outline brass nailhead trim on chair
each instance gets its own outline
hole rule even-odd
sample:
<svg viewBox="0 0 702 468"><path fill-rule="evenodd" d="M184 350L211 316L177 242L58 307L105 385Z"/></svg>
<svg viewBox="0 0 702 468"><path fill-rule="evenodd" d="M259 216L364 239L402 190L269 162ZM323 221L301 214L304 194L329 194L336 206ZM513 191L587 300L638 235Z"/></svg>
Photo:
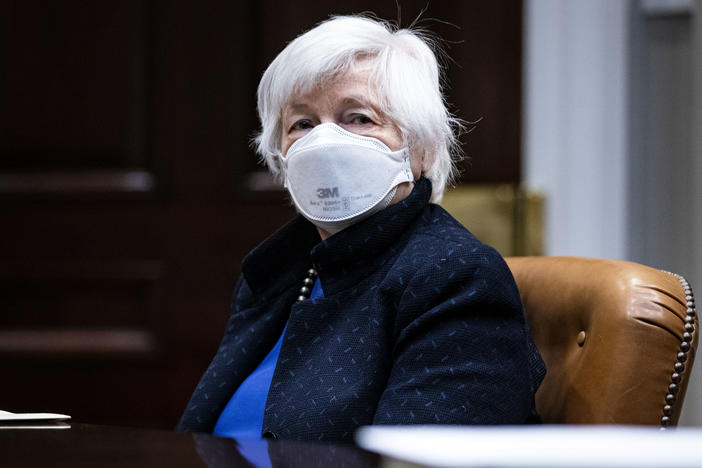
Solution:
<svg viewBox="0 0 702 468"><path fill-rule="evenodd" d="M679 389L678 385L681 379L680 374L686 369L684 364L687 360L687 354L691 348L691 341L693 337L696 310L692 290L689 284L685 278L677 273L666 272L678 278L683 288L685 296L686 304L685 331L683 334L680 346L680 350L677 354L677 361L674 365L674 371L671 375L671 382L668 386L667 393L665 397L665 403L663 407L663 415L660 422L662 430L668 427L673 423L670 416L673 412L673 406L677 400L676 395Z"/></svg>

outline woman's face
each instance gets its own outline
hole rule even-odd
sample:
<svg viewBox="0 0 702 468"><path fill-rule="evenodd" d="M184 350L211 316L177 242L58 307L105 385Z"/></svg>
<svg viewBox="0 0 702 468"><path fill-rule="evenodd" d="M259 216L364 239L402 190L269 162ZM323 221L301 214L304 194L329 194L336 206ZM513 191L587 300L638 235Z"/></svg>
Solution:
<svg viewBox="0 0 702 468"><path fill-rule="evenodd" d="M290 146L317 125L324 123L334 123L353 133L378 139L393 151L399 150L404 146L401 133L395 124L381 112L377 103L376 92L369 84L370 64L366 61L359 61L346 73L320 87L314 89L305 94L294 96L283 111L281 145L282 154L286 155ZM415 180L419 178L422 170L422 162L417 160L416 155L411 155L410 160L412 170ZM405 187L399 187L397 192L391 203L395 203L408 195L411 190L411 186L408 182Z"/></svg>

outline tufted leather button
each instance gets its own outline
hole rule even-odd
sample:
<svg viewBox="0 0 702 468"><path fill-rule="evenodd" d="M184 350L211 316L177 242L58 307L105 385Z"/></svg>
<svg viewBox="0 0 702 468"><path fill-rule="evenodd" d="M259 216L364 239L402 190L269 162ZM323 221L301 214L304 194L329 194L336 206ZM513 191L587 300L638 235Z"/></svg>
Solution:
<svg viewBox="0 0 702 468"><path fill-rule="evenodd" d="M584 344L586 337L586 332L584 331L580 331L576 339L577 344L582 347Z"/></svg>

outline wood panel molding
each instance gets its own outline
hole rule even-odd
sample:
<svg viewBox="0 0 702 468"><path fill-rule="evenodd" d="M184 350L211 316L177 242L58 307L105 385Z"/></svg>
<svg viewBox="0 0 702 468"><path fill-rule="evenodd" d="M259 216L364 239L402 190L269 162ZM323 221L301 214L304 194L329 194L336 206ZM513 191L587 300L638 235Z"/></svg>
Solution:
<svg viewBox="0 0 702 468"><path fill-rule="evenodd" d="M72 260L25 263L14 260L5 260L0 270L0 353L39 354L96 354L153 354L159 349L160 323L158 293L163 270L161 262L144 260Z"/></svg>
<svg viewBox="0 0 702 468"><path fill-rule="evenodd" d="M76 329L46 330L31 329L17 330L0 330L0 357L4 354L10 355L14 358L33 357L39 357L43 359L62 358L78 358L101 359L109 357L142 357L155 356L161 348L155 336L149 331L145 329L114 328L108 329Z"/></svg>
<svg viewBox="0 0 702 468"><path fill-rule="evenodd" d="M149 171L137 170L94 170L90 171L24 173L20 172L12 173L0 173L0 195L15 194L19 195L26 194L65 195L75 194L84 195L93 193L97 194L144 193L155 192L157 185L155 175Z"/></svg>

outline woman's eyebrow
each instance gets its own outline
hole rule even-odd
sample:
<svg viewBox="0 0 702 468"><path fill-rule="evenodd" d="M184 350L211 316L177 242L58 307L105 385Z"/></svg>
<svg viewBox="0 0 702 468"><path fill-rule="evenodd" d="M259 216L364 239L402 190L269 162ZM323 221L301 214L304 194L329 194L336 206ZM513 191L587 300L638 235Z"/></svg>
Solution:
<svg viewBox="0 0 702 468"><path fill-rule="evenodd" d="M365 96L359 95L346 96L348 97L343 98L342 103L346 105L354 105L364 107L368 107L373 109L377 108Z"/></svg>
<svg viewBox="0 0 702 468"><path fill-rule="evenodd" d="M292 103L284 107L284 115L288 115L292 113L296 113L305 112L309 110L309 106L307 104L301 103Z"/></svg>
<svg viewBox="0 0 702 468"><path fill-rule="evenodd" d="M292 118L306 115L310 109L308 105L301 103L294 103L286 106L283 110L281 122L285 123Z"/></svg>
<svg viewBox="0 0 702 468"><path fill-rule="evenodd" d="M376 118L385 119L386 115L379 106L375 104L372 100L363 95L352 95L344 98L342 102L344 106L354 106L369 109L374 113Z"/></svg>

